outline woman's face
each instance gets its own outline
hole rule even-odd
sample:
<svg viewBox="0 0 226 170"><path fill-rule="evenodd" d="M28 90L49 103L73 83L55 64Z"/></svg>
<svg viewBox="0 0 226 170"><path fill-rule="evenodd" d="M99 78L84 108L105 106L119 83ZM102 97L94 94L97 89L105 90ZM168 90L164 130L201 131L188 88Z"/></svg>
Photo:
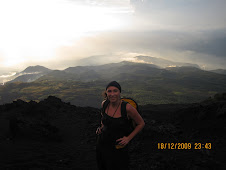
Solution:
<svg viewBox="0 0 226 170"><path fill-rule="evenodd" d="M108 100L111 102L115 102L119 100L120 100L120 93L119 89L113 86L109 86L111 87L108 87L106 91Z"/></svg>

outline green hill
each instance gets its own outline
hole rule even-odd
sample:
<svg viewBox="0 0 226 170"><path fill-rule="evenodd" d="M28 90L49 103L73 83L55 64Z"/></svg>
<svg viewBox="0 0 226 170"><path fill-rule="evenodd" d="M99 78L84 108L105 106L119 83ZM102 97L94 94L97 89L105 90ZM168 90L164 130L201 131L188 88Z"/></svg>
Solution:
<svg viewBox="0 0 226 170"><path fill-rule="evenodd" d="M0 104L6 103L19 98L26 101L33 100L38 101L43 99L50 95L52 95L60 98L66 102L70 102L73 104L81 106L88 106L99 107L102 99L101 95L104 90L107 83L113 80L119 81L122 87L122 96L132 97L136 99L138 103L142 105L149 104L185 103L192 103L201 101L217 93L221 93L226 92L226 75L219 74L202 70L194 67L170 67L166 69L162 69L157 66L150 64L124 62L119 63L115 63L98 66L86 66L72 67L62 71L53 71L43 76L34 82L26 83L19 82L9 83L3 86L0 86Z"/></svg>

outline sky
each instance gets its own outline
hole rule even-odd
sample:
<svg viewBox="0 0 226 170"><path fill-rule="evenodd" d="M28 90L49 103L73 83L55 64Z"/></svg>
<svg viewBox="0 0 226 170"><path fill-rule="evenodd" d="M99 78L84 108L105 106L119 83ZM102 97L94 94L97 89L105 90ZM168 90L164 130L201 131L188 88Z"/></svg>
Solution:
<svg viewBox="0 0 226 170"><path fill-rule="evenodd" d="M212 69L221 68L226 69L226 11L226 0L116 0L6 0L0 0L0 70L19 70L31 65L42 65L52 69L62 69L76 65L76 61L91 56L106 56L105 60L110 60L118 58L134 57L137 55L144 55L163 58L175 61L196 63L205 69Z"/></svg>

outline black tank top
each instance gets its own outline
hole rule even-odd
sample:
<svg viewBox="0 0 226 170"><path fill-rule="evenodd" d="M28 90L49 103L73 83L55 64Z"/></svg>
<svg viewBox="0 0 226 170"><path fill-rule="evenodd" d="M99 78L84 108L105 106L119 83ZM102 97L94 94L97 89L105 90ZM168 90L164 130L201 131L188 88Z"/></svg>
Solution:
<svg viewBox="0 0 226 170"><path fill-rule="evenodd" d="M112 117L108 115L104 112L102 118L102 122L104 126L102 131L101 138L101 143L103 144L110 145L112 146L116 144L116 140L125 136L128 136L130 131L129 126L129 122L127 116L128 115L123 115L122 110L121 108L121 117L117 118Z"/></svg>

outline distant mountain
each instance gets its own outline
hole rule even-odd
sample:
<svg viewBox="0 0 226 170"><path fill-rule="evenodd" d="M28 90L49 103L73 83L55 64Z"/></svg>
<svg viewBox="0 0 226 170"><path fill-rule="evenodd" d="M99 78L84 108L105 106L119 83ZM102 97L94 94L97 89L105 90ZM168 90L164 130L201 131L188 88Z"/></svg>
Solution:
<svg viewBox="0 0 226 170"><path fill-rule="evenodd" d="M188 76L191 78L198 77L198 79L209 79L208 76L213 77L217 77L216 73L214 73L202 70L197 67L188 66L178 67L168 67L164 69L157 66L153 64L141 63L137 63L125 61L118 63L114 63L96 66L84 66L70 67L62 71L52 72L40 78L39 80L59 80L66 81L70 80L77 81L81 81L85 82L101 80L109 81L113 79L119 81L132 80L143 81L143 80L147 81L157 77L164 79L172 78L176 79L180 77Z"/></svg>
<svg viewBox="0 0 226 170"><path fill-rule="evenodd" d="M117 56L102 55L98 55L96 56L92 56L78 60L77 63L77 65L82 66L89 66L102 65L110 63L120 62L122 60Z"/></svg>
<svg viewBox="0 0 226 170"><path fill-rule="evenodd" d="M101 55L97 56L93 56L81 59L82 60L77 61L77 65L84 66L97 66L112 63L118 63L124 61L131 61L131 58L119 56L112 56L104 55ZM134 62L141 62L149 64L153 64L163 68L168 67L175 67L188 66L200 68L199 65L191 63L177 62L160 58L153 57L149 56L144 56L140 55L140 56L133 57L132 60Z"/></svg>
<svg viewBox="0 0 226 170"><path fill-rule="evenodd" d="M124 61L119 63L114 63L96 66L83 66L71 67L64 70L54 70L44 75L33 82L29 83L9 83L1 87L0 88L0 104L20 98L27 101L32 100L36 100L38 101L49 95L60 97L65 101L80 106L89 106L98 107L101 102L102 98L101 94L105 89L106 84L110 81L114 80L119 81L122 87L122 96L125 96L135 98L138 103L142 105L147 104L188 103L198 102L207 98L217 93L221 93L226 92L226 75L224 75L202 70L196 67L187 66L181 67L168 67L164 69L152 64L142 63L137 63Z"/></svg>
<svg viewBox="0 0 226 170"><path fill-rule="evenodd" d="M158 66L151 64L137 63L125 61L122 62L118 63L112 63L103 65L95 66L84 66L70 67L62 71L58 71L62 73L57 74L51 73L44 76L39 79L42 80L47 80L56 79L60 80L60 79L65 81L70 80L87 82L90 81L102 80L106 80L110 81L111 79L124 80L126 78L121 76L127 74L127 79L134 79L134 76L138 76L142 77L147 76L153 76L158 73L162 71L161 70ZM61 74L65 74L62 77Z"/></svg>
<svg viewBox="0 0 226 170"><path fill-rule="evenodd" d="M214 70L210 70L210 71L215 73L222 74L226 75L226 70L222 69L218 69Z"/></svg>
<svg viewBox="0 0 226 170"><path fill-rule="evenodd" d="M126 77L134 77L140 75L137 78L141 79L144 78L144 74L149 74L154 76L161 70L157 70L161 68L172 67L177 67L186 66L200 68L197 64L175 62L168 60L147 56L138 56L134 57L136 62L122 61L121 62L122 58L111 57L104 55L98 56L93 56L79 60L76 64L84 65L82 66L70 67L64 70L63 69L64 73L57 71L51 74L49 74L52 70L42 66L36 65L38 66L30 66L21 72L18 73L9 79L7 80L10 82L31 82L36 80L40 78L45 79L49 79L68 80L85 81L83 82L92 81L103 79L109 80L109 78L112 78L120 80L129 79ZM152 69L151 71L146 69L147 67Z"/></svg>
<svg viewBox="0 0 226 170"><path fill-rule="evenodd" d="M32 82L45 75L51 72L52 70L49 69L45 67L37 65L38 66L30 66L28 67L24 70L23 71L16 74L14 79L8 82L8 83L11 82Z"/></svg>
<svg viewBox="0 0 226 170"><path fill-rule="evenodd" d="M160 58L153 57L147 56L136 56L135 59L139 61L142 61L148 63L154 64L164 68L167 67L174 67L189 66L193 67L200 68L199 65L195 64L188 63L176 62Z"/></svg>
<svg viewBox="0 0 226 170"><path fill-rule="evenodd" d="M46 73L51 71L53 71L45 67L38 65L36 66L30 66L28 67L23 71L20 73L33 73L37 72L42 73Z"/></svg>
<svg viewBox="0 0 226 170"><path fill-rule="evenodd" d="M35 73L37 74L27 74L19 76L12 80L7 83L12 82L32 82L43 76L45 74L39 73Z"/></svg>
<svg viewBox="0 0 226 170"><path fill-rule="evenodd" d="M202 73L206 73L211 74L213 73L208 71L202 70L196 67L187 66L184 66L180 67L167 67L166 70L179 74L191 74L192 76L196 76L193 74L198 72L199 74ZM215 72L214 75L216 75Z"/></svg>

